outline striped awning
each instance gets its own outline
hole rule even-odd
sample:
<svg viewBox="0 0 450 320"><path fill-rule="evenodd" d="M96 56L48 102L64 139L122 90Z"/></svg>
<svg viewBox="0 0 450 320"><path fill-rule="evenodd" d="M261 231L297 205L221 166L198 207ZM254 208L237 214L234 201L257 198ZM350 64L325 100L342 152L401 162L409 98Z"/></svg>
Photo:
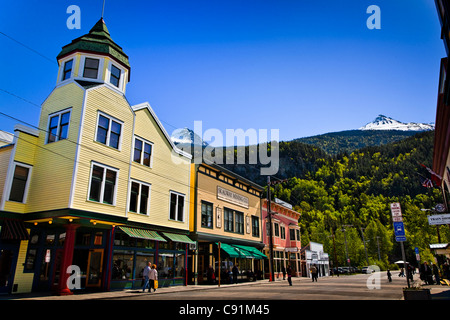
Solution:
<svg viewBox="0 0 450 320"><path fill-rule="evenodd" d="M253 247L240 245L232 245L224 243L221 243L220 248L231 258L237 258L258 259L266 259L267 257L257 249Z"/></svg>
<svg viewBox="0 0 450 320"><path fill-rule="evenodd" d="M166 240L162 237L155 231L145 229L141 229L122 226L118 227L129 236L135 238L151 240L166 242Z"/></svg>
<svg viewBox="0 0 450 320"><path fill-rule="evenodd" d="M24 225L23 221L10 219L5 219L3 223L3 225L1 229L1 239L6 240L29 240L29 234L25 226Z"/></svg>
<svg viewBox="0 0 450 320"><path fill-rule="evenodd" d="M168 233L164 232L163 234L172 241L177 242L179 242L191 244L195 244L196 242L192 240L187 236L185 235Z"/></svg>

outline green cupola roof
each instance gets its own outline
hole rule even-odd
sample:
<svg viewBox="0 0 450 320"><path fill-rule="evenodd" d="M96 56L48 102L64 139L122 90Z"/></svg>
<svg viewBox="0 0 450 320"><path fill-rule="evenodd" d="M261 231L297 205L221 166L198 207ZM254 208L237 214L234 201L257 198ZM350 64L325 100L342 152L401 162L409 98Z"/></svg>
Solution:
<svg viewBox="0 0 450 320"><path fill-rule="evenodd" d="M110 56L125 66L130 69L128 57L123 51L122 48L111 39L110 34L102 17L87 34L75 39L69 44L63 47L61 52L57 55L57 61L65 56L77 51L98 54Z"/></svg>

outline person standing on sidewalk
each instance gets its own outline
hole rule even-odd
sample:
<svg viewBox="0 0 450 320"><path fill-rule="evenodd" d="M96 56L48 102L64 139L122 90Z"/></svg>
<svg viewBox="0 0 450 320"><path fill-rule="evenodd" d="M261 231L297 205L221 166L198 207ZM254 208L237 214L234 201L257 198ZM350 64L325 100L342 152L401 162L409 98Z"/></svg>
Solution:
<svg viewBox="0 0 450 320"><path fill-rule="evenodd" d="M159 280L158 279L158 276L155 263L153 264L148 274L149 282L150 280L150 286L149 291L150 293L152 288L155 292L156 290L155 285L155 281Z"/></svg>
<svg viewBox="0 0 450 320"><path fill-rule="evenodd" d="M151 269L151 262L148 262L148 265L144 268L143 272L144 284L143 288L143 292L145 292L145 290L149 285L149 273ZM151 289L149 287L149 293Z"/></svg>
<svg viewBox="0 0 450 320"><path fill-rule="evenodd" d="M238 273L239 272L238 269L238 264L237 264L233 267L232 271L233 275L233 281L236 285L238 281L237 279Z"/></svg>
<svg viewBox="0 0 450 320"><path fill-rule="evenodd" d="M292 270L290 265L288 265L286 272L289 285L292 286Z"/></svg>

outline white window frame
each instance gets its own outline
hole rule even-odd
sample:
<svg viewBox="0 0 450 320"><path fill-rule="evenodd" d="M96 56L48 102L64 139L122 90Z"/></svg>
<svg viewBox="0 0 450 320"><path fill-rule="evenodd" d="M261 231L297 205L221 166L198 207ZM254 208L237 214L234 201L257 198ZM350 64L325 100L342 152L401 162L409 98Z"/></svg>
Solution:
<svg viewBox="0 0 450 320"><path fill-rule="evenodd" d="M151 184L143 182L138 180L132 179L130 179L129 188L129 196L127 206L127 211L131 213L135 213L141 215L145 215L149 216L150 212L150 208L151 188ZM131 194L132 187L132 183L136 183L139 184L139 194L137 202L137 211L135 212L130 210ZM149 187L149 192L147 202L147 212L145 213L141 213L140 210L141 201L140 200L142 194L141 189L142 191L142 185Z"/></svg>
<svg viewBox="0 0 450 320"><path fill-rule="evenodd" d="M133 144L133 161L134 163L138 163L146 167L151 168L153 167L153 163L154 147L154 143L135 135L134 137ZM134 160L134 155L136 139L140 140L143 144L143 148L141 151L140 163ZM143 163L144 161L144 156L143 158L144 153L145 143L149 144L151 147L151 151L150 162L149 166L148 166Z"/></svg>
<svg viewBox="0 0 450 320"><path fill-rule="evenodd" d="M125 74L125 69L123 68L119 65L110 61L108 64L105 77L105 82L109 84L117 90L123 91ZM120 70L120 74L119 85L118 87L111 83L111 77L112 71L111 73L112 67L113 66L119 69Z"/></svg>
<svg viewBox="0 0 450 320"><path fill-rule="evenodd" d="M61 61L61 65L59 82L66 82L72 79L73 78L75 73L74 73L76 65L76 56L71 56ZM70 75L67 79L63 79L64 75L64 71L65 65L69 60L73 60L72 67Z"/></svg>
<svg viewBox="0 0 450 320"><path fill-rule="evenodd" d="M186 203L186 195L182 193L170 190L169 197L169 220L171 221L180 222L184 223L185 221ZM171 203L172 194L176 194L177 196L177 200L176 209L175 214L176 212L176 219L171 219L170 215ZM182 216L183 214L182 220L179 220L177 219L178 215L178 196L183 196L183 211Z"/></svg>
<svg viewBox="0 0 450 320"><path fill-rule="evenodd" d="M78 76L77 78L86 80L87 81L102 81L104 62L104 58L103 56L89 55L82 55L78 72ZM84 77L84 72L85 62L86 58L96 59L99 60L99 65L97 74L97 78L92 78Z"/></svg>
<svg viewBox="0 0 450 320"><path fill-rule="evenodd" d="M97 119L96 123L94 141L101 144L106 146L112 149L121 151L122 142L123 134L123 128L124 122L120 120L101 111L98 111ZM99 126L100 115L105 117L109 119L110 123L109 127L108 125L108 130L106 139L106 143L104 144L101 142L97 141L98 126ZM115 121L121 125L121 129L118 148L117 149L114 147L110 146L111 121Z"/></svg>
<svg viewBox="0 0 450 320"><path fill-rule="evenodd" d="M71 117L72 115L72 107L70 107L65 109L48 115L47 126L47 133L45 139L45 144L48 144L56 142L61 141L59 138L61 127L61 115L66 113L68 112L70 113L68 122L69 124L67 134L67 138L61 140L66 140L69 138ZM48 139L50 135L50 119L54 117L59 116L56 138L56 140L49 143Z"/></svg>
<svg viewBox="0 0 450 320"><path fill-rule="evenodd" d="M94 203L102 204L105 205L116 206L117 192L119 177L119 169L103 164L96 162L92 161L91 163L91 167L89 177L89 183L87 197L87 201ZM102 167L104 169L101 186L100 189L100 201L91 200L90 197L92 178L94 164L96 166ZM113 196L113 203L111 204L103 202L104 197L104 193L106 178L106 170L116 171L116 178L114 191Z"/></svg>
<svg viewBox="0 0 450 320"><path fill-rule="evenodd" d="M8 190L6 198L6 202L7 201L26 204L28 195L33 166L20 162L14 161L13 163L11 175L10 175L8 183ZM24 191L23 198L22 202L17 201L13 200L10 200L11 190L14 178L14 174L15 172L16 166L20 166L29 169L27 178Z"/></svg>

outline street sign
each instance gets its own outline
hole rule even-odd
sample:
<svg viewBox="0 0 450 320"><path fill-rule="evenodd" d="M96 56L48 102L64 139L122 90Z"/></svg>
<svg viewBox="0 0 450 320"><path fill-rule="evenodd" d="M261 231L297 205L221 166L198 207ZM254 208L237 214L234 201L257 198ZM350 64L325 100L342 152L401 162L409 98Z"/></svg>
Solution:
<svg viewBox="0 0 450 320"><path fill-rule="evenodd" d="M405 236L405 233L404 226L403 222L394 222L394 228L395 236Z"/></svg>
<svg viewBox="0 0 450 320"><path fill-rule="evenodd" d="M396 241L399 242L405 242L406 241L406 237L404 236L396 236Z"/></svg>
<svg viewBox="0 0 450 320"><path fill-rule="evenodd" d="M428 216L428 219L429 225L435 225L450 224L450 214L436 214L438 215L434 215Z"/></svg>
<svg viewBox="0 0 450 320"><path fill-rule="evenodd" d="M391 213L393 218L396 217L402 217L401 206L400 208L400 203L391 203Z"/></svg>

